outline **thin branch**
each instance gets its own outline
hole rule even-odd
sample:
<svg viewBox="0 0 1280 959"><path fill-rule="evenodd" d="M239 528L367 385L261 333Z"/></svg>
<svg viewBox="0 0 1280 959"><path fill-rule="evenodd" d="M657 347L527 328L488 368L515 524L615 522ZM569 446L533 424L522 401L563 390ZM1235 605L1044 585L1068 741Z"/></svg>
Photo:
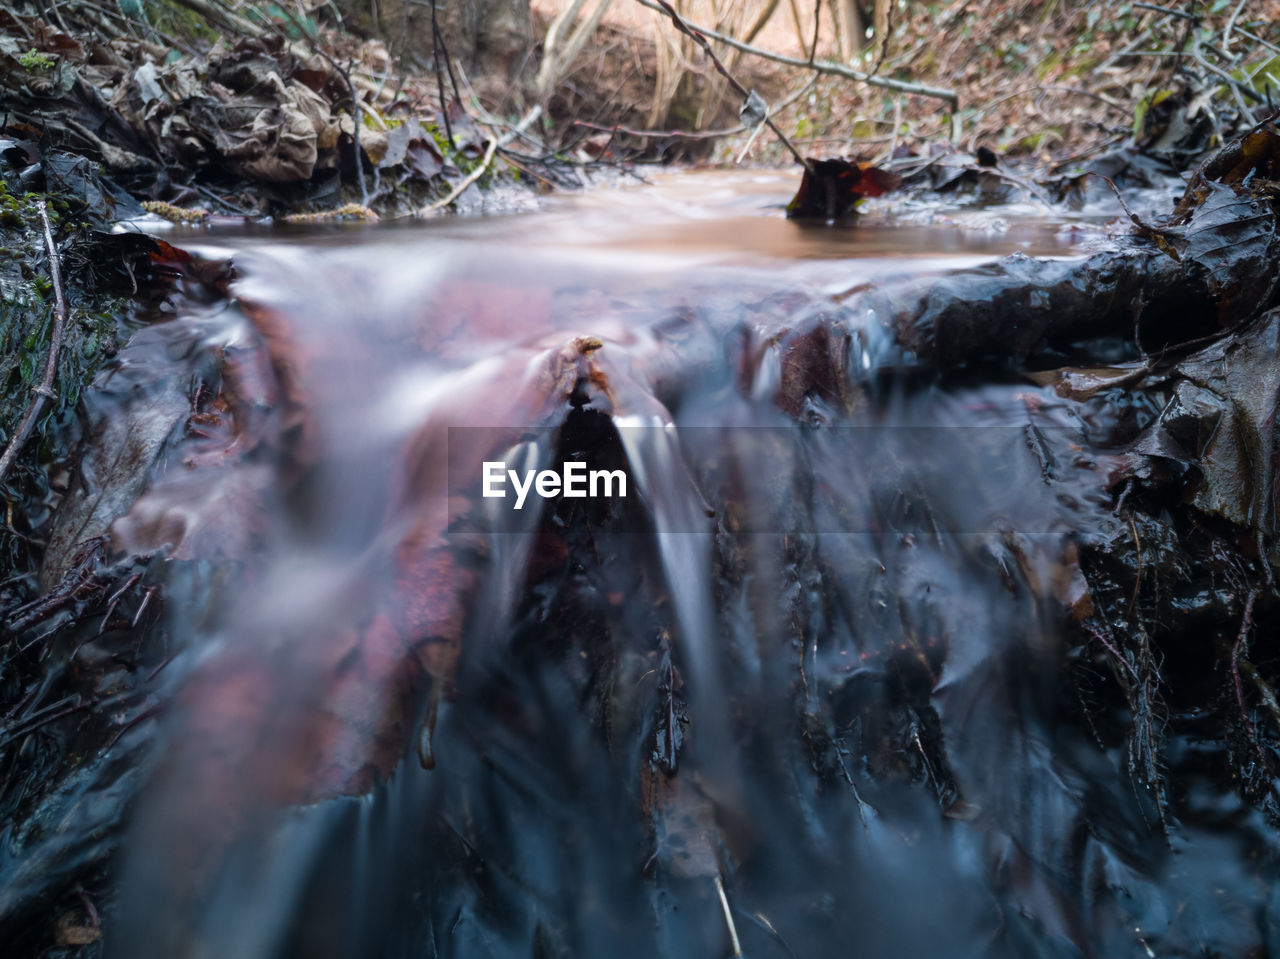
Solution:
<svg viewBox="0 0 1280 959"><path fill-rule="evenodd" d="M359 97L349 71L342 68L332 56L317 43L313 43L314 48L339 74L346 83L352 104L353 128L353 142L357 180L360 186L361 206L368 206L368 195L365 181L360 139L360 132L363 125L363 113Z"/></svg>
<svg viewBox="0 0 1280 959"><path fill-rule="evenodd" d="M1182 63L1182 55L1192 34L1193 28L1197 27L1200 21L1196 17L1199 0L1190 0L1190 16L1183 21L1183 29L1176 48L1178 55L1174 58L1170 73L1170 80L1177 76Z"/></svg>
<svg viewBox="0 0 1280 959"><path fill-rule="evenodd" d="M1197 45L1192 50L1192 56L1199 65L1222 78L1231 90L1236 100L1242 116L1250 126L1256 124L1256 119L1244 101L1242 94L1252 98L1255 102L1266 105L1265 99L1250 87L1238 81L1224 70L1206 60L1200 53Z"/></svg>
<svg viewBox="0 0 1280 959"><path fill-rule="evenodd" d="M1050 168L1050 172L1055 174L1065 169L1075 162L1104 151L1127 137L1127 132L1113 135L1107 139L1083 150L1065 157Z"/></svg>
<svg viewBox="0 0 1280 959"><path fill-rule="evenodd" d="M455 71L455 64L446 44L440 28L433 22L433 27L439 39L440 46L444 53L444 60L446 69L454 95L454 99L465 116L466 110L463 105L457 77ZM460 63L456 68L461 69Z"/></svg>
<svg viewBox="0 0 1280 959"><path fill-rule="evenodd" d="M815 64L819 34L821 14L821 0L815 0L814 9L814 28L811 43L810 41L807 59L807 63L811 68Z"/></svg>
<svg viewBox="0 0 1280 959"><path fill-rule="evenodd" d="M61 261L54 242L45 199L36 200L37 209L42 223L45 242L50 261L50 271L54 295L53 321L50 336L49 350L41 383L32 389L33 397L25 415L19 424L0 458L0 483L2 483L48 400L57 397L53 388L64 329L67 321L68 310L61 268Z"/></svg>
<svg viewBox="0 0 1280 959"><path fill-rule="evenodd" d="M741 959L743 954L737 930L733 920L732 913L723 884L721 875L718 871L714 878L715 885L720 901L725 921L729 932L733 955L737 959Z"/></svg>
<svg viewBox="0 0 1280 959"><path fill-rule="evenodd" d="M1231 35L1239 15L1246 4L1247 0L1240 0L1234 9L1225 26L1222 36L1222 43L1225 50L1229 52L1230 50Z"/></svg>
<svg viewBox="0 0 1280 959"><path fill-rule="evenodd" d="M958 107L958 95L955 91L878 76L874 77L867 74L830 61L811 61L776 53L741 41L713 30L688 23L693 32L719 41L746 53L787 65L814 71L901 92L943 100L954 108ZM661 12L668 12L662 4L664 0L636 0L639 4Z"/></svg>
<svg viewBox="0 0 1280 959"><path fill-rule="evenodd" d="M499 137L495 137L491 139L483 157L477 167L453 188L447 196L423 207L412 215L420 217L445 207L455 201L466 189L480 178L489 168L498 150L527 129L542 113L541 105L535 105L511 130Z"/></svg>
<svg viewBox="0 0 1280 959"><path fill-rule="evenodd" d="M619 133L642 138L699 140L720 138L739 135L754 128L742 123L730 128L695 132L678 130L649 130L632 128L624 125L605 125L590 121L576 120L570 125L588 129L618 134ZM777 115L790 106L813 88L816 79L812 78L771 110L771 115Z"/></svg>
<svg viewBox="0 0 1280 959"><path fill-rule="evenodd" d="M1199 15L1178 10L1161 7L1151 3L1141 2L1134 2L1132 6L1178 18L1183 18L1197 23L1202 19Z"/></svg>
<svg viewBox="0 0 1280 959"><path fill-rule="evenodd" d="M20 738L65 717L89 709L93 703L81 702L78 693L47 708L18 724L0 731L0 748L6 747Z"/></svg>
<svg viewBox="0 0 1280 959"><path fill-rule="evenodd" d="M773 16L779 4L779 0L769 0L750 27L746 30L745 42L751 43Z"/></svg>
<svg viewBox="0 0 1280 959"><path fill-rule="evenodd" d="M688 36L703 49L714 65L716 69L744 99L750 98L750 92L725 66L714 53L703 32L712 35L715 31L704 31L692 26L682 18L672 5L665 0L656 0L657 8L666 13L679 31ZM763 121L789 151L798 163L808 171L812 172L811 164L804 158L767 113ZM644 5L654 7L650 0L637 0Z"/></svg>
<svg viewBox="0 0 1280 959"><path fill-rule="evenodd" d="M1247 85L1237 80L1228 73L1215 65L1205 60L1197 51L1193 51L1192 58L1201 66L1220 77L1228 87L1260 104L1266 104L1265 98ZM1180 52L1155 50L1135 51L1128 56L1181 58L1187 55Z"/></svg>
<svg viewBox="0 0 1280 959"><path fill-rule="evenodd" d="M1142 678L1136 669L1106 637L1098 628L1087 622L1083 626L1111 655L1116 662L1123 667L1137 685L1142 685Z"/></svg>
<svg viewBox="0 0 1280 959"><path fill-rule="evenodd" d="M1255 34L1242 27L1237 27L1236 31L1274 53L1280 54L1280 47L1268 42Z"/></svg>
<svg viewBox="0 0 1280 959"><path fill-rule="evenodd" d="M431 6L431 22L433 38L433 64L436 77L437 93L441 113L448 141L451 147L455 144L447 107L440 60L441 50L444 44L437 21L437 5L433 2ZM445 48L445 56L448 57L447 48Z"/></svg>
<svg viewBox="0 0 1280 959"><path fill-rule="evenodd" d="M485 153L476 168L461 181L443 198L419 209L414 215L420 217L445 207L455 201L465 190L485 173L492 162L498 148L498 138L494 137L490 141Z"/></svg>
<svg viewBox="0 0 1280 959"><path fill-rule="evenodd" d="M805 40L799 10L797 4L797 0L789 0L789 4L796 37L802 52L806 52Z"/></svg>
<svg viewBox="0 0 1280 959"><path fill-rule="evenodd" d="M751 129L742 124L729 128L705 131L698 131L643 129L634 128L623 125L606 125L590 121L576 120L570 125L590 130L650 139L672 139L699 140L714 139L738 135Z"/></svg>
<svg viewBox="0 0 1280 959"><path fill-rule="evenodd" d="M1148 25L1139 36L1131 41L1118 51L1112 53L1097 67L1092 71L1096 75L1100 75L1113 65L1128 57L1136 57L1141 54L1135 52L1142 45L1152 38L1152 29Z"/></svg>
<svg viewBox="0 0 1280 959"><path fill-rule="evenodd" d="M493 130L506 130L499 148L505 157L515 156L528 162L541 164L548 173L552 172L551 158L564 167L575 167L586 171L588 167L599 165L613 167L623 174L645 183L643 178L623 164L599 158L593 160L579 159L563 155L559 150L549 150L543 142L527 133L525 128L541 115L539 111L532 113L513 128L507 123L497 119L484 108L462 68L458 65L462 83L474 113L476 122ZM538 157L509 150L505 144L517 137L545 152ZM582 186L581 181L571 182L566 178L565 185L576 187Z"/></svg>
<svg viewBox="0 0 1280 959"><path fill-rule="evenodd" d="M870 72L873 76L878 74L887 56L890 38L895 28L894 19L895 3L890 3L887 7L887 13L884 34L880 39L880 49L876 60Z"/></svg>
<svg viewBox="0 0 1280 959"><path fill-rule="evenodd" d="M1240 672L1242 651L1247 653L1247 642L1248 634L1252 628L1252 617L1257 594L1257 590L1251 590L1247 597L1238 636L1232 648L1230 663L1234 693L1241 720L1248 738L1264 768L1270 773L1271 765L1266 754L1263 750L1255 728L1249 716L1243 692Z"/></svg>

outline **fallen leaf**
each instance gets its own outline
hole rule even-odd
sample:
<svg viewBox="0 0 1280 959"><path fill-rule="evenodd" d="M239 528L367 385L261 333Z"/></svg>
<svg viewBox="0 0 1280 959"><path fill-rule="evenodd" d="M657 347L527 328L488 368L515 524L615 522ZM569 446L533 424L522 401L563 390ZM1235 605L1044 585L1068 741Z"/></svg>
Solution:
<svg viewBox="0 0 1280 959"><path fill-rule="evenodd" d="M817 218L829 220L838 219L853 211L857 203L865 197L877 197L896 189L902 181L900 176L865 162L837 158L825 160L810 159L797 193L787 207L786 213L789 218Z"/></svg>

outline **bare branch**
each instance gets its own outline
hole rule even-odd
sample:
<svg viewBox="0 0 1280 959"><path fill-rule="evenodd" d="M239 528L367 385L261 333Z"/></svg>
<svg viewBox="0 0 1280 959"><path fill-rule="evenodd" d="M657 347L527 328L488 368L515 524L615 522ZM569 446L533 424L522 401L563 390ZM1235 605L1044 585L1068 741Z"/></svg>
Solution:
<svg viewBox="0 0 1280 959"><path fill-rule="evenodd" d="M1202 19L1199 15L1178 10L1162 7L1151 3L1141 2L1135 2L1132 6L1169 16L1185 19L1197 23Z"/></svg>
<svg viewBox="0 0 1280 959"><path fill-rule="evenodd" d="M641 138L703 140L735 136L750 131L752 127L741 123L733 127L715 130L697 131L638 129L622 125L606 125L591 121L574 120L572 126L604 132L624 134ZM810 91L817 80L812 78L771 110L772 115L777 115Z"/></svg>
<svg viewBox="0 0 1280 959"><path fill-rule="evenodd" d="M356 174L360 190L361 206L368 206L368 194L364 176L363 161L360 140L360 134L364 119L359 96L349 70L344 70L324 48L317 43L312 44L316 50L345 81L351 99L353 123L353 145Z"/></svg>
<svg viewBox="0 0 1280 959"><path fill-rule="evenodd" d="M867 74L830 61L810 61L773 52L738 40L713 30L692 24L688 24L691 30L705 37L717 40L743 52L790 66L814 71L905 93L942 100L950 104L953 109L958 107L958 94L952 90ZM664 13L670 13L662 5L660 0L636 0L639 4Z"/></svg>
<svg viewBox="0 0 1280 959"><path fill-rule="evenodd" d="M1240 0L1234 9L1225 26L1222 37L1222 42L1223 48L1230 53L1231 36L1237 20L1246 3L1246 0Z"/></svg>
<svg viewBox="0 0 1280 959"><path fill-rule="evenodd" d="M665 0L657 0L657 8L668 15L679 31L693 39L704 51L711 60L718 71L744 99L750 98L750 92L724 65L716 56L709 43L701 30L692 26ZM789 151L800 165L811 172L811 164L798 151L786 136L766 114L764 122ZM647 6L654 6L647 0L637 0Z"/></svg>
<svg viewBox="0 0 1280 959"><path fill-rule="evenodd" d="M1276 46L1242 27L1237 27L1236 31L1273 53L1280 54L1280 46Z"/></svg>
<svg viewBox="0 0 1280 959"><path fill-rule="evenodd" d="M767 4L760 12L751 26L747 29L744 42L751 43L773 16L779 4L779 0L768 0Z"/></svg>

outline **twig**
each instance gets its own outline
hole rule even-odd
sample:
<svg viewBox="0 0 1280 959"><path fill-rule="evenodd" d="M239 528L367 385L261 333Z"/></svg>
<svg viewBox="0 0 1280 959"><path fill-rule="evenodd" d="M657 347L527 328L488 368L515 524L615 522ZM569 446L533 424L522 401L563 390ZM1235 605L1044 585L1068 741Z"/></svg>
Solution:
<svg viewBox="0 0 1280 959"><path fill-rule="evenodd" d="M1132 615L1140 594L1141 581L1143 570L1143 560L1141 544L1136 524L1130 515L1129 525L1135 548L1137 563L1137 569L1134 586L1126 614L1126 619Z"/></svg>
<svg viewBox="0 0 1280 959"><path fill-rule="evenodd" d="M733 127L707 131L653 130L636 129L622 125L605 125L588 121L576 120L570 125L604 132L619 133L637 137L660 139L686 139L690 140L711 139L733 136L749 131L752 127L741 123ZM810 80L772 109L771 114L776 115L791 105L811 90L816 81Z"/></svg>
<svg viewBox="0 0 1280 959"><path fill-rule="evenodd" d="M740 959L743 955L738 935L720 873L716 872L714 879L715 884L730 937L733 954L736 959Z"/></svg>
<svg viewBox="0 0 1280 959"><path fill-rule="evenodd" d="M622 91L625 84L637 71L635 64L631 64L623 78L613 88L596 109L589 122L598 123L600 119L613 104L616 98ZM563 145L566 150L576 149L580 142L587 137L588 133L583 133L579 139ZM601 151L602 155L612 143L614 137L611 136L605 148ZM607 56L607 53L601 55Z"/></svg>
<svg viewBox="0 0 1280 959"><path fill-rule="evenodd" d="M433 37L433 64L436 77L437 95L448 141L452 149L455 144L447 107L440 62L440 54L443 43L437 20L437 4L433 2L431 6L431 22ZM447 47L444 52L447 58Z"/></svg>
<svg viewBox="0 0 1280 959"><path fill-rule="evenodd" d="M801 22L800 15L796 0L789 0L789 4L792 15L793 24L795 28L796 39L800 46L802 52L807 52L805 44L804 33Z"/></svg>
<svg viewBox="0 0 1280 959"><path fill-rule="evenodd" d="M1154 4L1143 2L1134 2L1132 6L1175 17L1182 18L1195 22L1199 22L1202 18L1198 15L1193 13L1190 14L1183 11L1161 7Z"/></svg>
<svg viewBox="0 0 1280 959"><path fill-rule="evenodd" d="M1275 693L1265 681L1255 666L1246 660L1240 664L1240 669L1253 683L1263 703L1276 726L1280 730L1280 702L1277 702Z"/></svg>
<svg viewBox="0 0 1280 959"><path fill-rule="evenodd" d="M981 175L987 174L1010 183L1026 194L1030 194L1050 211L1055 209L1053 202L1043 190L1032 182L998 167L987 167L972 163L967 163L962 166L966 171Z"/></svg>
<svg viewBox="0 0 1280 959"><path fill-rule="evenodd" d="M808 65L812 67L815 63L816 57L820 26L821 0L815 0L814 9L814 28L811 43L810 41L807 59Z"/></svg>
<svg viewBox="0 0 1280 959"><path fill-rule="evenodd" d="M688 36L703 49L717 70L744 99L750 98L750 92L725 66L715 54L702 31L690 26L667 0L656 0L656 5L669 16L678 30ZM766 114L763 121L778 138L793 156L798 163L812 173L812 165L799 152L786 136ZM650 0L637 0L644 5L654 7Z"/></svg>
<svg viewBox="0 0 1280 959"><path fill-rule="evenodd" d="M457 199L465 190L485 173L491 164L498 150L520 134L542 115L541 105L535 105L511 130L499 137L492 137L481 161L474 170L454 187L447 196L423 207L412 215L420 217L449 205Z"/></svg>
<svg viewBox="0 0 1280 959"><path fill-rule="evenodd" d="M1193 50L1192 55L1196 62L1206 69L1222 78L1236 94L1238 99L1242 93L1260 104L1265 104L1265 98L1259 94L1247 85L1237 80L1224 70L1204 59L1198 50ZM1239 102L1250 125L1256 122L1241 99Z"/></svg>
<svg viewBox="0 0 1280 959"><path fill-rule="evenodd" d="M414 216L421 216L447 206L459 197L463 191L482 176L491 164L498 148L498 138L494 137L490 141L481 161L476 168L454 187L447 196L423 207L416 212Z"/></svg>
<svg viewBox="0 0 1280 959"><path fill-rule="evenodd" d="M25 415L19 424L0 458L0 485L6 476L35 422L43 411L46 401L56 397L53 387L56 374L58 358L68 313L61 269L61 261L54 242L45 199L35 201L42 224L45 242L50 260L50 271L54 295L54 308L49 350L41 383L32 389L33 397Z"/></svg>
<svg viewBox="0 0 1280 959"><path fill-rule="evenodd" d="M893 98L893 108L894 112L890 142L885 158L890 159L898 149L900 135L902 114L902 100L900 96Z"/></svg>
<svg viewBox="0 0 1280 959"><path fill-rule="evenodd" d="M889 3L886 9L887 13L884 35L881 39L880 48L877 58L869 74L873 76L878 74L887 56L890 38L894 30L894 14L897 3Z"/></svg>
<svg viewBox="0 0 1280 959"><path fill-rule="evenodd" d="M1230 660L1234 691L1238 709L1248 737L1264 768L1270 771L1270 763L1262 748L1245 703L1240 672L1240 656L1249 632L1252 628L1252 617L1257 594L1257 590L1251 590L1247 597L1240 628L1236 641L1233 645Z"/></svg>
<svg viewBox="0 0 1280 959"><path fill-rule="evenodd" d="M1224 28L1222 36L1222 44L1224 49L1229 52L1230 48L1231 35L1235 24L1241 12L1246 4L1247 0L1239 0Z"/></svg>
<svg viewBox="0 0 1280 959"><path fill-rule="evenodd" d="M444 59L446 71L449 77L455 100L465 116L466 110L463 104L455 69L455 65L444 39L443 34L433 19L433 27L435 35L438 39L440 48L444 53ZM457 69L461 69L460 64Z"/></svg>
<svg viewBox="0 0 1280 959"><path fill-rule="evenodd" d="M355 86L348 70L344 70L329 53L314 41L313 48L336 70L346 83L352 103L353 129L353 141L357 179L360 187L361 206L368 206L368 194L365 182L360 140L360 131L363 124L363 113Z"/></svg>
<svg viewBox="0 0 1280 959"><path fill-rule="evenodd" d="M958 107L958 95L955 91L878 76L873 77L867 74L830 61L807 60L776 53L738 40L714 30L690 24L691 29L702 36L717 40L746 53L787 65L814 71L901 92L944 100L954 108ZM666 12L661 5L662 0L635 0L642 5L661 12Z"/></svg>
<svg viewBox="0 0 1280 959"><path fill-rule="evenodd" d="M27 719L22 723L0 731L0 748L4 748L19 738L75 713L87 710L93 704L80 701L79 695L73 695Z"/></svg>
<svg viewBox="0 0 1280 959"><path fill-rule="evenodd" d="M1123 196L1113 180L1106 176L1095 171L1086 171L1086 175L1091 175L1100 178L1110 189L1129 219L1147 236L1165 236L1167 231L1146 222L1129 208Z"/></svg>
<svg viewBox="0 0 1280 959"><path fill-rule="evenodd" d="M1140 35L1118 51L1112 53L1097 67L1092 71L1096 75L1100 75L1106 71L1113 65L1126 58L1140 56L1135 51L1152 37L1151 27L1147 26Z"/></svg>
<svg viewBox="0 0 1280 959"><path fill-rule="evenodd" d="M746 31L745 42L752 42L773 16L779 4L779 0L769 0L769 2L763 7L753 23Z"/></svg>
<svg viewBox="0 0 1280 959"><path fill-rule="evenodd" d="M1192 17L1184 20L1182 33L1177 43L1176 49L1177 55L1170 70L1170 80L1177 76L1182 63L1182 53L1185 49L1193 30L1200 22L1195 16L1198 5L1198 0L1190 0L1190 11Z"/></svg>
<svg viewBox="0 0 1280 959"><path fill-rule="evenodd" d="M1108 651L1119 665L1124 667L1125 671L1130 675L1135 683L1141 686L1143 681L1136 669L1103 634L1101 630L1089 623L1085 623L1083 628Z"/></svg>
<svg viewBox="0 0 1280 959"><path fill-rule="evenodd" d="M1260 45L1273 53L1280 54L1280 47L1268 42L1255 34L1241 27L1237 27L1237 32Z"/></svg>
<svg viewBox="0 0 1280 959"><path fill-rule="evenodd" d="M582 120L574 120L571 126L608 133L623 134L640 138L661 139L686 139L690 140L713 139L737 135L746 132L749 128L742 124L729 128L705 131L638 129L622 125L608 125Z"/></svg>

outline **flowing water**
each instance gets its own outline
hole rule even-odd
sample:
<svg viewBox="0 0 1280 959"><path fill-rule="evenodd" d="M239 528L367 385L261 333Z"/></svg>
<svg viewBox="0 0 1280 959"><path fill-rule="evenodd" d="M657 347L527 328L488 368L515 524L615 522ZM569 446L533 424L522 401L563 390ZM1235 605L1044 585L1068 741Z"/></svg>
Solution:
<svg viewBox="0 0 1280 959"><path fill-rule="evenodd" d="M1195 736L1174 740L1165 761L1188 769L1173 820L1126 761L1126 704L1080 645L1089 592L1077 556L1121 529L1107 475L1118 436L1155 415L1139 408L1099 428L1095 412L1001 363L934 370L892 340L869 291L983 263L1012 251L1068 259L1101 240L1095 225L1037 219L1032 208L878 208L857 225L797 225L780 214L795 181L770 174L705 174L569 199L533 214L388 227L189 235L175 240L207 264L102 375L85 416L99 447L137 453L88 456L60 520L50 563L65 569L93 534L130 555L155 555L147 574L169 592L143 710L112 750L147 744L150 763L114 864L120 896L106 938L108 956L313 957L1261 956L1272 910L1260 856L1271 831L1199 761ZM485 462L522 472L576 463L625 476L626 496L483 497ZM120 777L99 762L92 797ZM132 490L104 504L103 486Z"/></svg>

